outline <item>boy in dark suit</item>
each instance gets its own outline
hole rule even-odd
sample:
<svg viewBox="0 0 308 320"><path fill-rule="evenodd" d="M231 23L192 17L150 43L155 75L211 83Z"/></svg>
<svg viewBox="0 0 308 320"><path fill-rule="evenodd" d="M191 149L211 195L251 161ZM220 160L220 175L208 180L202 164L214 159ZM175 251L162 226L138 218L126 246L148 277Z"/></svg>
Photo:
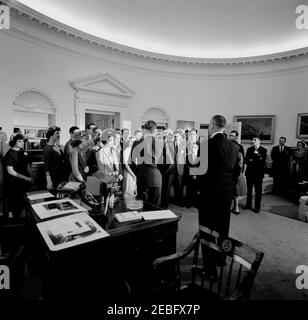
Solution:
<svg viewBox="0 0 308 320"><path fill-rule="evenodd" d="M267 149L261 146L261 140L258 135L254 135L252 139L253 146L249 147L247 150L245 158L245 164L247 165L245 173L247 182L247 200L245 210L252 210L252 194L253 186L255 189L255 209L253 210L255 213L259 213L261 208L262 188L262 184L264 176L267 152Z"/></svg>

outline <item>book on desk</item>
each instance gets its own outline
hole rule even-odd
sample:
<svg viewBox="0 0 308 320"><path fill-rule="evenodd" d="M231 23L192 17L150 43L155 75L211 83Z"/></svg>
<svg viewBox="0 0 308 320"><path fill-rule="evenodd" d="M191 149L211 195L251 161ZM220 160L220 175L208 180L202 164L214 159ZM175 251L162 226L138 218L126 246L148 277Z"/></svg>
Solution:
<svg viewBox="0 0 308 320"><path fill-rule="evenodd" d="M120 222L124 222L144 219L145 220L153 220L168 219L177 218L177 216L170 210L158 210L156 211L147 211L145 212L131 211L115 214L115 218Z"/></svg>
<svg viewBox="0 0 308 320"><path fill-rule="evenodd" d="M141 213L137 211L129 211L127 212L119 213L115 214L115 218L119 221L117 222L124 222L137 220L141 220L142 218L142 213Z"/></svg>

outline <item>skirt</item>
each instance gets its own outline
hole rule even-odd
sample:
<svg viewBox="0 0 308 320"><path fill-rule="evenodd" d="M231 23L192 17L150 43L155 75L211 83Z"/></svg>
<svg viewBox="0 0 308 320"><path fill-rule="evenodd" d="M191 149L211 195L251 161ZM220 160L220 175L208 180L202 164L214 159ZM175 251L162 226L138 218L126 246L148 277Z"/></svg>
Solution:
<svg viewBox="0 0 308 320"><path fill-rule="evenodd" d="M247 195L247 190L246 179L242 172L238 179L237 183L235 187L235 196L238 197L243 197Z"/></svg>

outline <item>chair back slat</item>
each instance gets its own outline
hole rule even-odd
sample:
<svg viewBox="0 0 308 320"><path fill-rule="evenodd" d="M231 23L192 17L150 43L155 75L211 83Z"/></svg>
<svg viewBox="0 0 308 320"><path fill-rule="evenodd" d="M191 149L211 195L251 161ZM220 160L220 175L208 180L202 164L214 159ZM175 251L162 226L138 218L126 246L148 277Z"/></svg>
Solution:
<svg viewBox="0 0 308 320"><path fill-rule="evenodd" d="M233 256L233 260L239 263L245 267L250 270L252 266L253 265L246 260L239 256L235 254Z"/></svg>
<svg viewBox="0 0 308 320"><path fill-rule="evenodd" d="M178 260L176 263L176 284L177 288L176 286L176 290L178 293L181 287L181 272L180 263Z"/></svg>
<svg viewBox="0 0 308 320"><path fill-rule="evenodd" d="M221 266L220 269L218 283L217 293L220 297L222 287L223 285L223 280L224 270L224 266Z"/></svg>
<svg viewBox="0 0 308 320"><path fill-rule="evenodd" d="M240 263L239 270L237 276L237 278L235 286L238 287L240 283L241 278L242 266Z"/></svg>
<svg viewBox="0 0 308 320"><path fill-rule="evenodd" d="M231 282L233 267L234 260L232 258L231 261L228 272L228 276L226 286L225 292L225 296L228 296L230 292Z"/></svg>

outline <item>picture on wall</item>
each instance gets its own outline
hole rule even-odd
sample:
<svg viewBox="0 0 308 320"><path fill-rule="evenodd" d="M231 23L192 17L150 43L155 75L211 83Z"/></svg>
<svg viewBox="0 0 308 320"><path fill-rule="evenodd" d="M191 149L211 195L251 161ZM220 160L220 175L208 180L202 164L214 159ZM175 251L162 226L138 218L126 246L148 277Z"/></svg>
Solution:
<svg viewBox="0 0 308 320"><path fill-rule="evenodd" d="M195 122L193 121L181 120L177 120L177 129L192 130L190 129L194 128Z"/></svg>
<svg viewBox="0 0 308 320"><path fill-rule="evenodd" d="M207 124L200 124L199 135L201 138L208 139L208 129L209 125Z"/></svg>
<svg viewBox="0 0 308 320"><path fill-rule="evenodd" d="M274 143L275 118L274 115L253 115L249 116L234 116L234 122L242 122L241 135L241 143L251 143L252 137L255 133L261 137L262 143L267 143L271 144Z"/></svg>
<svg viewBox="0 0 308 320"><path fill-rule="evenodd" d="M298 113L297 126L297 138L304 139L308 138L308 113L300 113L299 115Z"/></svg>

